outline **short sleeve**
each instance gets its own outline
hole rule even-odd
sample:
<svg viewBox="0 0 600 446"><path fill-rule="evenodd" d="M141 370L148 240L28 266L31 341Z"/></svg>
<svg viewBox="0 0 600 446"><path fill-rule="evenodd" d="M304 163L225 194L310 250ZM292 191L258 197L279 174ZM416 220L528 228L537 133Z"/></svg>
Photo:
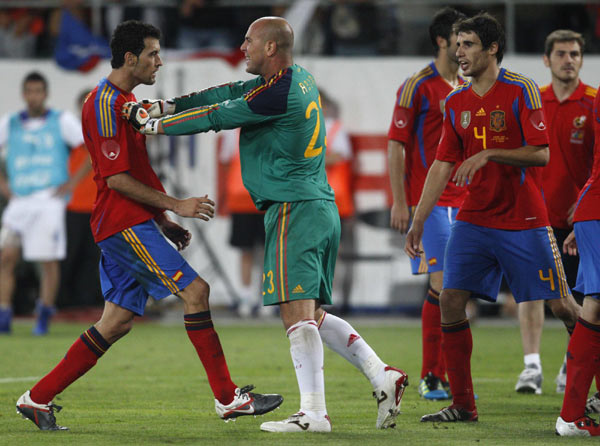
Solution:
<svg viewBox="0 0 600 446"><path fill-rule="evenodd" d="M410 141L415 115L415 111L420 108L420 99L419 88L409 91L407 87L408 81L401 85L398 90L392 118L388 132L388 139L399 141L405 144Z"/></svg>
<svg viewBox="0 0 600 446"><path fill-rule="evenodd" d="M82 128L80 120L75 117L70 111L64 111L60 113L59 122L61 133L63 139L69 147L74 148L79 146L84 143L83 138Z"/></svg>
<svg viewBox="0 0 600 446"><path fill-rule="evenodd" d="M5 147L8 139L9 123L10 119L10 115L6 114L0 118L0 157L5 158L7 152Z"/></svg>
<svg viewBox="0 0 600 446"><path fill-rule="evenodd" d="M143 138L143 136L135 134L135 131L124 119L120 118L120 111L126 99L120 94L107 108L108 103L103 103L104 99L100 99L96 97L94 108L95 113L93 130L94 134L93 140L96 147L98 166L100 174L103 178L130 170L129 140L138 137ZM102 111L102 116L98 117L98 110Z"/></svg>
<svg viewBox="0 0 600 446"><path fill-rule="evenodd" d="M443 122L442 132L436 154L436 159L442 161L455 163L462 161L464 157L462 140L457 133L453 123L455 115L454 111L449 104L446 104L446 111Z"/></svg>

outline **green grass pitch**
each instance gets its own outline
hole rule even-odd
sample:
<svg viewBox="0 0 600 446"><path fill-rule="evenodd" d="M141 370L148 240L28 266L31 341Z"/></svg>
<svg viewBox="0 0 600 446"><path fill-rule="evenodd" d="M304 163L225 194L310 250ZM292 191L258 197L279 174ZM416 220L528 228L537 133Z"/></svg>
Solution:
<svg viewBox="0 0 600 446"><path fill-rule="evenodd" d="M319 442L329 445L538 445L579 443L586 440L555 437L554 424L562 403L562 396L555 393L554 377L561 363L566 345L565 331L556 323L546 324L542 344L542 358L545 375L542 395L521 395L514 392L515 381L522 368L522 355L519 331L515 324L489 326L482 322L473 326L474 348L472 366L475 390L478 395L479 423L461 424L419 423L420 416L438 410L444 403L423 401L417 393L420 369L420 329L416 321L381 319L351 321L384 361L407 371L410 383L402 402L402 411L395 429L375 430L376 405L368 382L356 369L325 347L325 370L327 407L333 426L333 433L270 434L259 431L260 422L285 418L299 409L299 398L287 340L279 322L263 324L219 321L217 316L215 321L234 381L240 386L253 383L257 391L282 393L285 399L280 409L262 417L243 417L226 424L215 415L214 401L201 364L181 325L138 323L130 334L113 346L94 368L54 400L65 408L57 415L60 424L71 428L69 432L42 432L15 413L15 401L36 380L57 363L75 339L88 325L61 323L54 324L51 336L40 339L30 336L31 324L17 322L11 336L0 337L0 445L214 445L227 446L250 445L304 445Z"/></svg>

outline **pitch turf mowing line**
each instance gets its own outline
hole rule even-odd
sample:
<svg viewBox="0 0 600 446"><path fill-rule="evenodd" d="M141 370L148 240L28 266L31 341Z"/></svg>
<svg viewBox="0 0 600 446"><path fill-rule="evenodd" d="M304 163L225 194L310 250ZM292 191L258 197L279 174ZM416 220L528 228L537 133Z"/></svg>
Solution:
<svg viewBox="0 0 600 446"><path fill-rule="evenodd" d="M8 383L21 382L34 382L38 381L41 377L42 376L39 376L35 377L12 377L0 378L0 384Z"/></svg>
<svg viewBox="0 0 600 446"><path fill-rule="evenodd" d="M564 331L555 326L545 327L542 343L542 358L545 377L542 396L514 393L514 384L522 368L522 353L518 328L474 326L473 370L480 422L466 425L419 423L420 416L440 409L444 403L424 401L418 397L417 388L420 366L420 332L419 327L356 325L360 333L379 353L384 360L407 371L411 384L406 391L396 429L379 431L374 428L377 412L369 384L361 374L326 348L325 363L327 403L334 431L327 434L272 434L259 432L261 421L284 419L298 409L299 399L287 341L280 326L233 325L219 326L218 318L215 323L228 359L232 376L238 385L255 384L257 391L282 393L285 399L281 409L259 418L244 417L226 424L217 417L206 376L182 325L139 324L101 359L95 368L55 400L65 408L57 415L59 424L72 428L69 432L44 433L15 414L14 402L32 382L5 382L0 387L0 445L166 445L306 445L307 441L338 445L380 446L385 445L528 445L579 444L578 439L565 439L554 436L554 425L563 397L554 393L554 378L563 358L567 340ZM58 362L72 343L90 325L53 324L53 334L42 339L30 336L30 325L16 324L13 335L2 337L0 347L0 377L29 376L41 376Z"/></svg>

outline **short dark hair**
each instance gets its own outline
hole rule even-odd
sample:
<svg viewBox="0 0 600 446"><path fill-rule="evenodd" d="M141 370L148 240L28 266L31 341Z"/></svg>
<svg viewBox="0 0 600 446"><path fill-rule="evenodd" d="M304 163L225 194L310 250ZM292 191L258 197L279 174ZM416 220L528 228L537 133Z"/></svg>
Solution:
<svg viewBox="0 0 600 446"><path fill-rule="evenodd" d="M585 40L581 34L577 32L570 30L563 29L559 29L552 32L546 37L544 54L549 58L555 43L560 42L569 42L576 41L579 45L581 54L583 54L585 47Z"/></svg>
<svg viewBox="0 0 600 446"><path fill-rule="evenodd" d="M157 39L161 39L161 33L159 29L152 25L135 20L129 20L119 24L115 29L112 35L110 44L112 56L111 65L114 69L122 67L125 61L125 53L130 52L137 56L141 54L145 46L144 40L149 37Z"/></svg>
<svg viewBox="0 0 600 446"><path fill-rule="evenodd" d="M455 24L454 29L457 34L463 32L472 32L476 34L481 41L484 50L488 50L495 41L499 47L495 57L499 65L502 61L505 48L505 33L503 28L498 20L487 12L481 12L474 16L460 21Z"/></svg>
<svg viewBox="0 0 600 446"><path fill-rule="evenodd" d="M29 73L24 77L22 84L23 90L26 84L30 82L40 82L44 85L44 90L47 91L48 89L48 83L46 77L39 72L38 71L34 71Z"/></svg>
<svg viewBox="0 0 600 446"><path fill-rule="evenodd" d="M429 34L434 50L435 56L439 51L439 47L437 43L437 36L441 37L448 41L450 40L450 37L453 32L453 25L458 21L466 18L465 14L451 7L446 7L436 12L429 27Z"/></svg>

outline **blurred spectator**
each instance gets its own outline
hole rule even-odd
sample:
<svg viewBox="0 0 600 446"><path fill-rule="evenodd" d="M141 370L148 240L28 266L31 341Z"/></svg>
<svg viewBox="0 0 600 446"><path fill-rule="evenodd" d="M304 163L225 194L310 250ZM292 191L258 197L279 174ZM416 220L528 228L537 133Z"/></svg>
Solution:
<svg viewBox="0 0 600 446"><path fill-rule="evenodd" d="M80 121L70 113L47 108L45 104L48 94L47 78L37 72L33 72L24 77L22 88L25 110L4 116L0 121L0 145L5 149L7 178L0 174L0 192L10 200L2 215L0 234L0 332L8 333L11 329L12 309L11 301L15 287L15 269L22 254L24 260L37 263L41 268L39 298L37 309L37 322L32 333L38 335L47 334L50 319L56 310L54 306L60 279L59 261L66 257L65 210L68 195L83 177L83 168L71 177L67 168L69 149L83 144L83 138Z"/></svg>
<svg viewBox="0 0 600 446"><path fill-rule="evenodd" d="M107 40L102 37L94 35L89 26L89 10L83 7L83 0L62 0L62 7L53 11L50 16L50 34L54 40L53 49L55 59L58 65L67 70L78 70L84 72L88 71L95 67L101 59L110 57L110 51Z"/></svg>
<svg viewBox="0 0 600 446"><path fill-rule="evenodd" d="M341 237L339 249L340 258L347 261L338 262L334 279L333 288L333 294L341 294L341 299L337 300L334 296L334 301L342 303L341 310L343 314L349 311L349 302L353 279L352 257L355 245L354 228L354 217L355 211L353 198L352 171L353 153L349 136L345 129L339 116L339 105L320 88L322 106L325 122L327 139L326 158L326 169L328 181L334 191L341 222Z"/></svg>
<svg viewBox="0 0 600 446"><path fill-rule="evenodd" d="M41 34L44 29L44 23L42 19L33 13L31 9L27 8L17 8L0 10L0 57L21 58L32 58L35 54L37 36Z"/></svg>
<svg viewBox="0 0 600 446"><path fill-rule="evenodd" d="M66 221L67 235L67 251L66 258L61 263L61 280L57 302L59 307L72 306L86 306L99 305L103 303L103 299L100 287L98 264L100 257L100 252L94 241L90 225L91 214L97 191L89 154L84 144L72 149L69 159L69 174L74 175L81 168L85 176L74 189L71 199L67 205ZM82 92L78 97L77 104L80 112L90 89Z"/></svg>
<svg viewBox="0 0 600 446"><path fill-rule="evenodd" d="M262 266L265 234L263 217L265 213L258 211L242 181L239 151L239 144L240 128L221 132L221 141L219 161L227 166L224 203L223 204L231 216L230 245L239 250L240 254L240 263L239 267L241 287L238 291L240 299L237 307L238 315L245 318L257 313L271 311L271 309L262 305L262 297L258 284L253 281L255 265ZM260 275L256 274L257 280Z"/></svg>
<svg viewBox="0 0 600 446"><path fill-rule="evenodd" d="M237 46L237 40L234 39L230 30L235 19L233 8L227 8L216 6L220 2L213 0L181 0L179 8L179 32L177 40L177 48L182 49L207 49L219 51L229 50Z"/></svg>

